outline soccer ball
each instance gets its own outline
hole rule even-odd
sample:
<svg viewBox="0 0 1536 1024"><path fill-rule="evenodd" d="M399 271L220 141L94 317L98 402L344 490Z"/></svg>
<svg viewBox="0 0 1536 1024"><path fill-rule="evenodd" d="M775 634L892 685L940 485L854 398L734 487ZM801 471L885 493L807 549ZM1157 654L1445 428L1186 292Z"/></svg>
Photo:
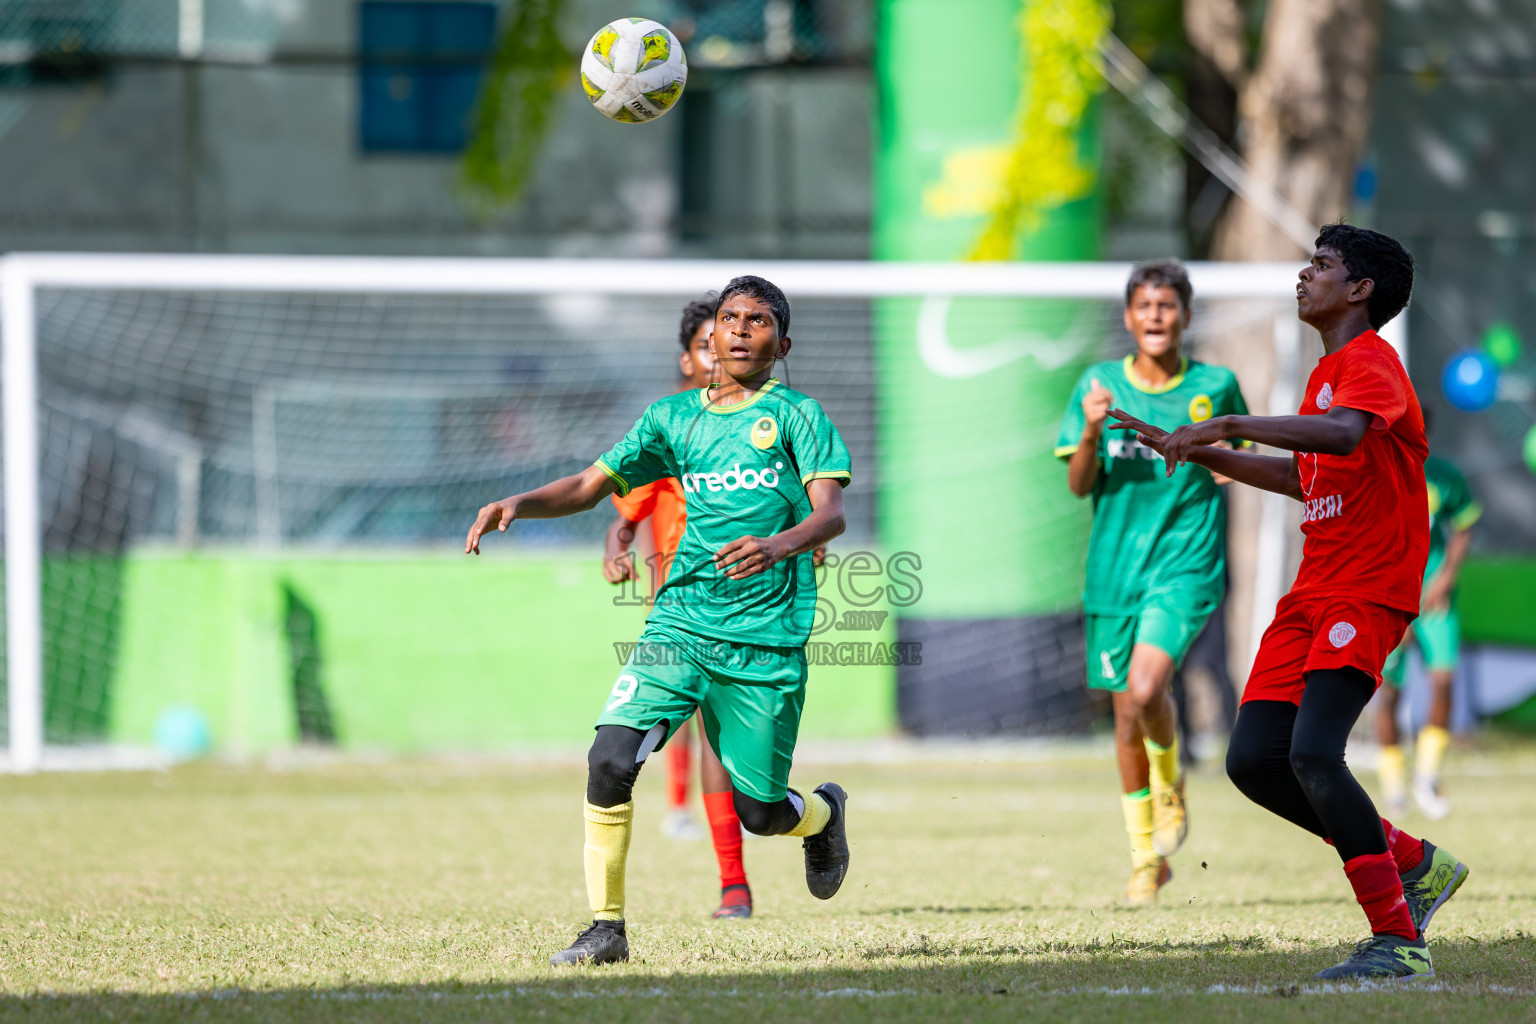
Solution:
<svg viewBox="0 0 1536 1024"><path fill-rule="evenodd" d="M687 77L686 59L681 45L666 27L654 21L638 18L618 19L603 27L593 36L584 53L581 65L581 80L584 91L597 110L613 120L628 123L644 123L658 118L673 106L682 93Z"/></svg>

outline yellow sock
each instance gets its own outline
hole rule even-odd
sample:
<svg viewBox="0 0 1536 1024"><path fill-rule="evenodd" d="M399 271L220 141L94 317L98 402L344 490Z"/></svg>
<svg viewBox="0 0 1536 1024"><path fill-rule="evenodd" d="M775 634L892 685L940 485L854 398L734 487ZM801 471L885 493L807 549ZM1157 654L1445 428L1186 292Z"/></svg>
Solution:
<svg viewBox="0 0 1536 1024"><path fill-rule="evenodd" d="M1405 757L1403 749L1400 745L1388 745L1381 748L1378 770L1379 777L1384 793L1391 799L1400 798L1406 791L1406 780Z"/></svg>
<svg viewBox="0 0 1536 1024"><path fill-rule="evenodd" d="M1126 831L1129 837L1133 864L1140 864L1156 857L1151 838L1153 827L1153 806L1149 788L1122 795L1122 809L1124 814Z"/></svg>
<svg viewBox="0 0 1536 1024"><path fill-rule="evenodd" d="M585 832L584 867L590 906L597 920L621 921L624 917L625 867L632 829L633 801L608 808L597 807L588 802L584 804Z"/></svg>
<svg viewBox="0 0 1536 1024"><path fill-rule="evenodd" d="M1178 738L1175 736L1168 747L1160 746L1148 738L1143 739L1150 766L1151 784L1153 788L1170 788L1177 785L1180 775Z"/></svg>
<svg viewBox="0 0 1536 1024"><path fill-rule="evenodd" d="M1416 745L1415 760L1415 774L1422 778L1435 779L1439 777L1443 758L1450 741L1450 736L1447 730L1438 726L1426 725L1419 732Z"/></svg>
<svg viewBox="0 0 1536 1024"><path fill-rule="evenodd" d="M830 820L831 808L828 802L818 794L813 792L807 796L803 796L804 808L800 821L787 834L793 836L804 837L818 834L824 829Z"/></svg>

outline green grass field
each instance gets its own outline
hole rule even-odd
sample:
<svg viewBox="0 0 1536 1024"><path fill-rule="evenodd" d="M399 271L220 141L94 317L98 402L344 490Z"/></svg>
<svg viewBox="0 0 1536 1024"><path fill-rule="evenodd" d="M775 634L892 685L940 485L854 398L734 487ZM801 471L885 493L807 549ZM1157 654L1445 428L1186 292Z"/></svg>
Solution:
<svg viewBox="0 0 1536 1024"><path fill-rule="evenodd" d="M296 760L284 767L184 766L173 771L0 778L0 1016L5 1019L262 1021L729 1020L745 1016L813 1020L1020 1019L1236 1021L1271 1020L1531 1019L1536 1010L1536 895L1529 851L1536 842L1536 750L1514 747L1457 755L1449 782L1457 813L1428 832L1472 866L1471 880L1434 922L1430 938L1439 977L1410 988L1332 988L1306 982L1365 932L1333 851L1249 805L1213 770L1191 779L1194 829L1160 907L1136 910L1117 905L1127 867L1112 769L1107 756L1036 756L1021 748L942 749L889 763L802 764L798 781L842 780L851 794L852 871L839 898L822 905L804 891L797 841L761 838L745 846L759 911L749 923L712 923L715 876L709 845L663 839L660 764L642 780L630 877L631 964L556 974L545 962L586 917L580 866L580 762Z"/></svg>

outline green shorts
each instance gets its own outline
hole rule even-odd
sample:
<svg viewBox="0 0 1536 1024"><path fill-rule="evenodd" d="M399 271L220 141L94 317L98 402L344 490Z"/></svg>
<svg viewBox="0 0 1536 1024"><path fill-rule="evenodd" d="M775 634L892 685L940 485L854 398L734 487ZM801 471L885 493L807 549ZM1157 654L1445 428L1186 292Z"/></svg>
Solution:
<svg viewBox="0 0 1536 1024"><path fill-rule="evenodd" d="M1446 612L1422 615L1414 621L1410 629L1410 635L1419 648L1427 671L1455 671L1459 658L1460 632L1459 612L1453 602ZM1385 663L1382 672L1384 680L1401 688L1405 674L1407 637L1404 643L1394 650Z"/></svg>
<svg viewBox="0 0 1536 1024"><path fill-rule="evenodd" d="M1107 616L1091 614L1086 615L1087 674L1089 688L1120 692L1126 690L1133 646L1137 644L1148 644L1167 653L1176 666L1181 664L1190 646L1201 631L1215 607L1208 594L1192 594L1187 590L1170 589L1148 595L1136 616Z"/></svg>
<svg viewBox="0 0 1536 1024"><path fill-rule="evenodd" d="M713 640L660 624L648 624L620 673L596 725L625 725L645 732L666 721L669 737L700 708L706 736L730 775L735 789L770 804L784 799L804 701L807 667L804 647L770 647Z"/></svg>

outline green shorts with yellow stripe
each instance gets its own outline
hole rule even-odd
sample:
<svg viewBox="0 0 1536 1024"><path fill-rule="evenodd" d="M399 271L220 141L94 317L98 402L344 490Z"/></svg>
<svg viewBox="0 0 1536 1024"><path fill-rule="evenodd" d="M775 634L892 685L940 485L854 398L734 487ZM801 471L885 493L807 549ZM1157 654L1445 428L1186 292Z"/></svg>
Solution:
<svg viewBox="0 0 1536 1024"><path fill-rule="evenodd" d="M1122 693L1127 687L1132 651L1136 644L1147 644L1165 652L1177 666L1181 664L1190 647L1215 609L1220 593L1211 594L1208 586L1198 588L1173 585L1148 592L1135 615L1124 616L1086 615L1087 685L1092 688Z"/></svg>
<svg viewBox="0 0 1536 1024"><path fill-rule="evenodd" d="M1421 615L1413 623L1408 633L1419 648L1427 671L1455 671L1459 658L1460 634L1459 613L1454 603L1446 611ZM1382 668L1383 680L1401 688L1406 672L1406 652L1408 636L1389 656Z"/></svg>
<svg viewBox="0 0 1536 1024"><path fill-rule="evenodd" d="M729 773L735 789L769 804L784 799L804 701L807 667L804 647L771 647L709 639L663 624L649 623L644 630L617 679L596 725L621 725L645 731L666 722L668 738L700 709L707 739Z"/></svg>

